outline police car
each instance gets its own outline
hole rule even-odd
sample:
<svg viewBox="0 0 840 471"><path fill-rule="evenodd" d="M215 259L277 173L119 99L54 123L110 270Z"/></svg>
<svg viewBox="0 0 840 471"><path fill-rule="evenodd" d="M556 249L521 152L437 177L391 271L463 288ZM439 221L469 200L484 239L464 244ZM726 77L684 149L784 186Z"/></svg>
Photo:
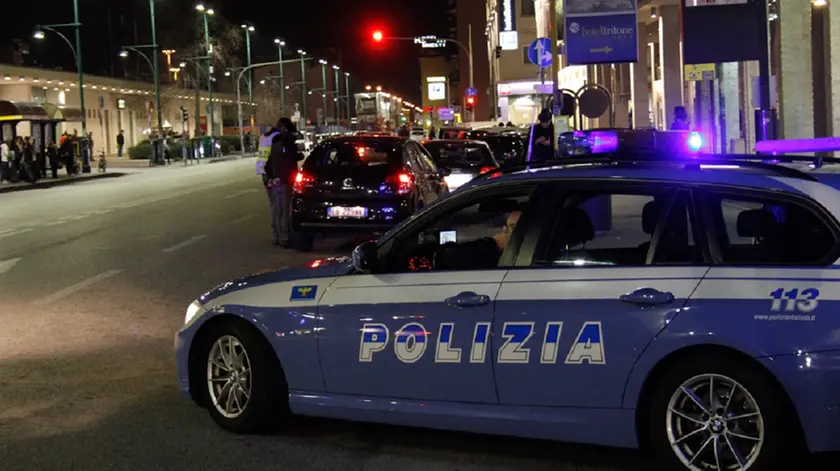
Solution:
<svg viewBox="0 0 840 471"><path fill-rule="evenodd" d="M840 177L832 160L807 158L702 155L676 151L665 155L602 154L503 170L483 176L422 211L379 239L357 247L351 258L233 280L205 293L188 307L184 326L175 336L179 386L226 430L244 434L283 424L289 413L652 450L665 469L795 469L800 448L820 452L840 450L840 434L833 433L840 418L840 327L835 311L840 303ZM789 151L797 146L781 140L772 144Z"/></svg>

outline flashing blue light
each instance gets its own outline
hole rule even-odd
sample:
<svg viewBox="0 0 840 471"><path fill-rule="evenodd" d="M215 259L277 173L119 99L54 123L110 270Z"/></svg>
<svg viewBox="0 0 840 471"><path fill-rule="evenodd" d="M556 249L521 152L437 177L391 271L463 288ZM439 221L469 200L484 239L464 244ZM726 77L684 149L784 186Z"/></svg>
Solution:
<svg viewBox="0 0 840 471"><path fill-rule="evenodd" d="M699 151L703 146L704 142L703 138L701 134L697 132L691 132L687 141L689 151L694 152Z"/></svg>

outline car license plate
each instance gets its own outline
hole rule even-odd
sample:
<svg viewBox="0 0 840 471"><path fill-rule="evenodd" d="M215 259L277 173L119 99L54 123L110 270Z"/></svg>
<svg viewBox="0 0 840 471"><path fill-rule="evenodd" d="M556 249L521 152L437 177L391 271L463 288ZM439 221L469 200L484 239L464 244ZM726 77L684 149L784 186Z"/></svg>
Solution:
<svg viewBox="0 0 840 471"><path fill-rule="evenodd" d="M362 207L329 207L328 210L328 217L351 218L362 218L367 217L368 213L368 208Z"/></svg>

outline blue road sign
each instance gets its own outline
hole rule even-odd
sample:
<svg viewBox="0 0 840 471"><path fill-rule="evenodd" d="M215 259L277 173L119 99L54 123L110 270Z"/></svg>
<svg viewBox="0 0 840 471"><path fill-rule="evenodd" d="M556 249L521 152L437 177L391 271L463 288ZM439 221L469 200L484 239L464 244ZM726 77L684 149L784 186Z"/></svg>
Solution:
<svg viewBox="0 0 840 471"><path fill-rule="evenodd" d="M469 97L474 97L477 95L477 91L476 89L472 87L468 87L465 91L466 96Z"/></svg>
<svg viewBox="0 0 840 471"><path fill-rule="evenodd" d="M565 52L567 63L571 65L636 62L638 59L637 0L564 0L565 32Z"/></svg>
<svg viewBox="0 0 840 471"><path fill-rule="evenodd" d="M638 61L637 14L622 14L616 15L569 17L565 18L566 34L566 57L568 65L579 65L634 62Z"/></svg>
<svg viewBox="0 0 840 471"><path fill-rule="evenodd" d="M546 68L551 66L553 58L551 44L551 40L548 38L538 38L530 44L528 51L528 57L530 62L542 68Z"/></svg>

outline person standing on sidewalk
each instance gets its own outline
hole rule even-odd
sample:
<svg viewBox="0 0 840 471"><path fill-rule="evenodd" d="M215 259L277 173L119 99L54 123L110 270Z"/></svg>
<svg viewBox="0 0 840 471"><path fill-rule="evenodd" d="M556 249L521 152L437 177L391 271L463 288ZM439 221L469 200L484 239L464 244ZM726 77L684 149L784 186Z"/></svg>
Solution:
<svg viewBox="0 0 840 471"><path fill-rule="evenodd" d="M290 216L293 179L298 170L298 163L304 156L298 152L296 144L297 134L297 129L290 119L284 117L279 120L276 127L280 132L273 140L270 154L265 166L269 186L272 190L272 211L274 223L277 232L272 244L290 248Z"/></svg>
<svg viewBox="0 0 840 471"><path fill-rule="evenodd" d="M280 131L276 127L272 127L262 136L259 144L258 155L256 166L256 173L262 177L262 181L266 192L269 203L271 219L272 240L277 240L278 236L277 229L274 218L273 203L273 191L268 184L269 180L265 167L270 155L274 140L279 137Z"/></svg>
<svg viewBox="0 0 840 471"><path fill-rule="evenodd" d="M120 130L118 135L116 139L117 143L118 158L122 159L125 140L124 135L124 131Z"/></svg>
<svg viewBox="0 0 840 471"><path fill-rule="evenodd" d="M0 145L0 183L2 183L10 180L10 163L11 151L8 142L4 141Z"/></svg>

